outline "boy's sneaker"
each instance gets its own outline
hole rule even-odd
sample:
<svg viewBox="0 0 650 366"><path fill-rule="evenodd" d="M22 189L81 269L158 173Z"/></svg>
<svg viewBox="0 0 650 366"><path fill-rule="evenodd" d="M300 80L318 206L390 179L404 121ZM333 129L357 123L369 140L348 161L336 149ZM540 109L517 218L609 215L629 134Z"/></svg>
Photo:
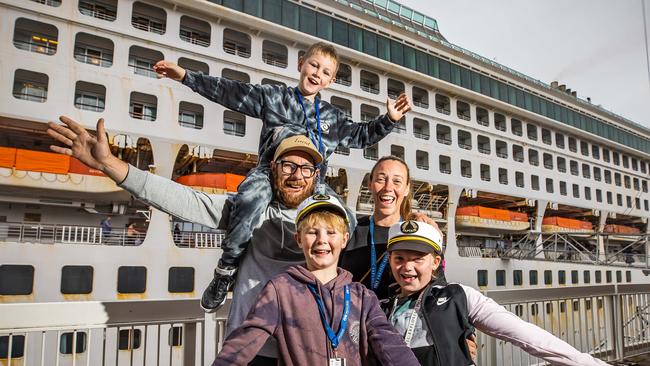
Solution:
<svg viewBox="0 0 650 366"><path fill-rule="evenodd" d="M229 269L217 267L214 273L214 277L209 285L204 291L200 303L203 310L208 313L215 312L225 303L228 291L234 282L234 277L235 269Z"/></svg>

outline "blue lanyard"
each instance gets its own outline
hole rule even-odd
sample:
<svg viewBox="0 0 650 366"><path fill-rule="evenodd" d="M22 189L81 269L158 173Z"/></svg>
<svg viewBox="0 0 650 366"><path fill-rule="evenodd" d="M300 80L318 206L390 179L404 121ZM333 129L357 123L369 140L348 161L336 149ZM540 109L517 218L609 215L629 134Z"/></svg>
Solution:
<svg viewBox="0 0 650 366"><path fill-rule="evenodd" d="M315 103L315 111L317 124L318 138L318 142L310 128L306 111L302 96L300 92L296 86L295 92L298 97L300 103L304 114L306 127L306 128L310 138L316 147L317 145L322 157L325 158L324 150L322 142L322 132L320 120L319 103L318 98L315 98L314 105Z"/></svg>
<svg viewBox="0 0 650 366"><path fill-rule="evenodd" d="M343 313L337 334L333 334L335 333L328 323L325 312L325 307L321 297L318 293L316 286L312 284L308 284L307 286L312 293L318 306L320 317L329 340L331 342L332 348L336 349L338 346L346 329L350 310L350 292L348 284L344 286L344 304Z"/></svg>
<svg viewBox="0 0 650 366"><path fill-rule="evenodd" d="M381 281L381 278L386 267L388 262L388 257L386 254L383 258L377 269L377 257L374 238L374 217L371 215L370 220L369 228L370 234L370 283L371 290L375 292L378 288Z"/></svg>

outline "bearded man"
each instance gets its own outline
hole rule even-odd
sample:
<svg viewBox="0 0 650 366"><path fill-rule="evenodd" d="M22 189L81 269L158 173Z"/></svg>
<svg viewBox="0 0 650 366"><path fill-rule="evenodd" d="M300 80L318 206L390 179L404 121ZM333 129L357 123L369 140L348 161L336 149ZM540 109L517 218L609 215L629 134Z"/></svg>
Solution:
<svg viewBox="0 0 650 366"><path fill-rule="evenodd" d="M285 139L278 145L270 168L275 196L260 218L251 218L256 224L238 273L233 292L233 298L228 318L227 333L235 329L243 322L261 290L267 281L290 266L304 263L303 253L294 240L296 208L300 202L312 195L319 175L318 165L323 159L307 136L293 136ZM51 146L53 151L75 157L92 168L100 170L137 198L158 209L172 215L213 228L226 228L226 223L221 218L229 218L225 195L211 195L200 192L167 179L136 168L119 159L111 154L102 118L97 123L97 137L91 135L80 124L63 115L60 119L65 125L49 123L48 134L62 143L65 147ZM276 348L268 344L259 354L268 357L276 357Z"/></svg>

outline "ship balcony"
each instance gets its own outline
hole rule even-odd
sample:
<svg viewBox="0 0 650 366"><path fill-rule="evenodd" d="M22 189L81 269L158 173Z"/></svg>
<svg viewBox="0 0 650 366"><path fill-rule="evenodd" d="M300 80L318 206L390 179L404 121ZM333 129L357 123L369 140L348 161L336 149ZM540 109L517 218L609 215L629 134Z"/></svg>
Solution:
<svg viewBox="0 0 650 366"><path fill-rule="evenodd" d="M144 239L145 234L138 231L126 229L113 229L108 232L104 231L100 226L51 225L36 223L17 223L10 222L6 223L0 223L0 242L26 243L39 244L67 244L90 245L133 246L140 245Z"/></svg>
<svg viewBox="0 0 650 366"><path fill-rule="evenodd" d="M158 7L139 2L133 3L133 8L131 22L134 28L148 32L163 35L166 31L166 21L167 16L166 11Z"/></svg>
<svg viewBox="0 0 650 366"><path fill-rule="evenodd" d="M348 87L352 85L352 77L351 68L348 64L341 63L340 65L335 79L335 83L345 86L349 86Z"/></svg>
<svg viewBox="0 0 650 366"><path fill-rule="evenodd" d="M46 5L54 7L57 7L61 5L61 1L59 0L31 0L31 1Z"/></svg>
<svg viewBox="0 0 650 366"><path fill-rule="evenodd" d="M281 44L264 39L262 47L262 60L267 64L277 67L282 68L286 68L288 64L288 52L287 47Z"/></svg>
<svg viewBox="0 0 650 366"><path fill-rule="evenodd" d="M184 248L207 249L214 249L221 248L221 244L225 237L225 231L219 230L213 231L174 231L173 236L174 242L177 247Z"/></svg>
<svg viewBox="0 0 650 366"><path fill-rule="evenodd" d="M20 69L15 71L15 76L13 88L13 96L18 99L42 103L47 101L49 76L45 74Z"/></svg>
<svg viewBox="0 0 650 366"><path fill-rule="evenodd" d="M76 38L74 52L74 56L77 61L88 64L103 67L110 67L113 63L113 53L114 47L113 42L108 39L84 33L77 33Z"/></svg>
<svg viewBox="0 0 650 366"><path fill-rule="evenodd" d="M117 7L117 0L79 0L79 10L81 14L88 16L107 21L113 21L116 19Z"/></svg>
<svg viewBox="0 0 650 366"><path fill-rule="evenodd" d="M182 16L181 18L179 36L183 41L204 47L209 47L211 39L210 38L210 26L207 22L186 16Z"/></svg>
<svg viewBox="0 0 650 366"><path fill-rule="evenodd" d="M366 160L367 159L375 161L378 160L378 149L376 143L375 145L368 147L364 148L363 152L363 156Z"/></svg>
<svg viewBox="0 0 650 366"><path fill-rule="evenodd" d="M350 148L341 146L340 145L335 149L335 153L340 155L349 156L350 154Z"/></svg>

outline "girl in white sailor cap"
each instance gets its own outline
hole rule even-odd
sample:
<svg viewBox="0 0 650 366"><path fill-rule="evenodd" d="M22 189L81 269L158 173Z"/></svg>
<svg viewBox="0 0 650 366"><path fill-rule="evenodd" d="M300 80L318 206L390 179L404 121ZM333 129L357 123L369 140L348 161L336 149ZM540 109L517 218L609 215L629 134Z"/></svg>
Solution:
<svg viewBox="0 0 650 366"><path fill-rule="evenodd" d="M606 363L576 349L542 329L521 319L475 289L461 284L447 283L444 278L435 276L443 259L444 245L442 234L432 226L420 221L406 221L390 227L388 237L389 264L393 275L400 287L399 294L384 303L384 309L389 319L411 348L422 365L474 365L465 341L475 328L498 339L513 343L532 355L556 365L606 365Z"/></svg>

